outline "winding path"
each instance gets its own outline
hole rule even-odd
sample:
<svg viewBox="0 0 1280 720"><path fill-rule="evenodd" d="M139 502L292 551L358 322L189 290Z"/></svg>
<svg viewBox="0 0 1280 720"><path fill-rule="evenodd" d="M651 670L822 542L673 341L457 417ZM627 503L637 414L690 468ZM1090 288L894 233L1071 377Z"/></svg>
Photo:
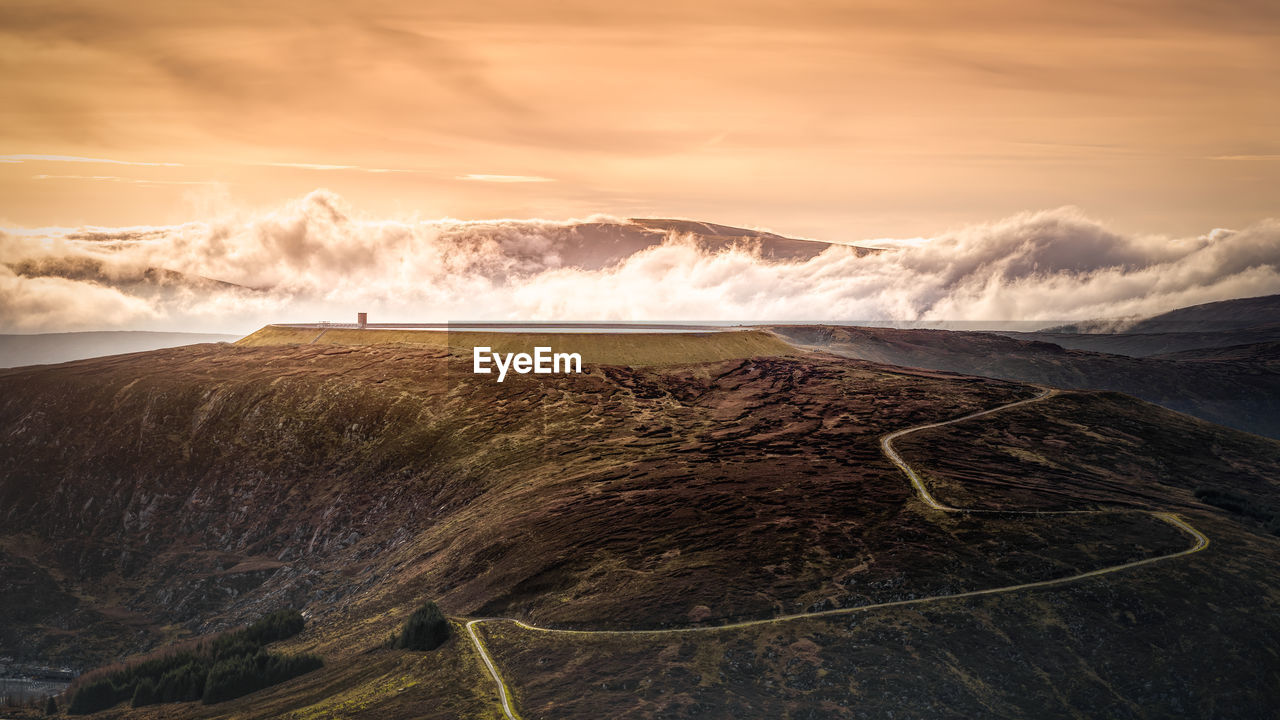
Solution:
<svg viewBox="0 0 1280 720"><path fill-rule="evenodd" d="M657 636L693 633L713 633L788 621L850 614L885 608L905 606L950 599L960 599L1055 586L1109 574L1193 554L1207 548L1210 541L1205 535L1173 513L1139 510L1127 510L1131 512L1149 515L1176 527L1194 540L1193 546L1180 551L1053 579L958 593L785 615L770 618L744 621L715 626L641 630L577 630L543 627L530 624L515 618L491 617L469 619L465 626L475 648L497 687L502 709L507 720L520 720L511 702L510 692L497 666L476 629L478 625L488 622L506 622L530 631L567 635L613 636L638 635ZM1035 397L1010 403L949 420L907 428L883 435L880 442L883 454L908 477L921 501L934 510L955 513L984 513L1042 515L1116 513L1126 510L1064 510L1054 511L957 508L944 504L933 497L916 471L905 462L893 446L893 441L910 434L968 420L1047 399L1059 392L1048 388Z"/></svg>

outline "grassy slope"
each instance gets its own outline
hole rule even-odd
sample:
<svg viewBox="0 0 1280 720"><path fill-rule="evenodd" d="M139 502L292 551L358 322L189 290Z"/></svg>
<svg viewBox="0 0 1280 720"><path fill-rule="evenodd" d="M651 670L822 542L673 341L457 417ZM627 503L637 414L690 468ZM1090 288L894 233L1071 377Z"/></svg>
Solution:
<svg viewBox="0 0 1280 720"><path fill-rule="evenodd" d="M838 619L808 620L705 637L652 638L557 638L497 625L488 640L527 718L768 717L866 718L899 717L1090 718L1269 717L1280 697L1276 643L1280 633L1274 610L1280 596L1269 576L1277 547L1255 536L1244 536L1219 518L1195 517L1197 525L1214 537L1216 546L1184 562L1157 564L1124 576L1087 580L1068 586L886 610Z"/></svg>
<svg viewBox="0 0 1280 720"><path fill-rule="evenodd" d="M0 334L0 368L58 363L93 357L147 351L190 344L235 341L236 335L126 331L105 331L32 334Z"/></svg>
<svg viewBox="0 0 1280 720"><path fill-rule="evenodd" d="M1032 405L904 438L896 444L903 452L932 458L924 473L941 500L960 506L1009 507L1052 509L1092 505L1174 509L1204 509L1192 492L1202 486L1230 490L1264 504L1280 504L1280 441L1232 430L1116 393L1063 393L1047 406L1053 411ZM940 446L965 447L965 452L947 455L935 451ZM1005 472L993 473L990 468L1004 468Z"/></svg>
<svg viewBox="0 0 1280 720"><path fill-rule="evenodd" d="M898 445L906 458L924 468L949 502L982 507L1091 507L1099 504L1177 509L1212 538L1213 545L1195 556L1055 588L869 612L840 619L803 621L706 637L648 638L554 637L504 625L490 626L489 643L517 693L525 718L650 717L816 717L831 718L924 717L1269 717L1280 700L1280 584L1273 573L1280 542L1247 520L1196 502L1187 490L1192 483L1242 488L1259 499L1279 498L1280 443L1228 430L1112 394L1071 394L1052 401L905 438ZM1035 521L1048 527L1066 518L1045 517Z"/></svg>
<svg viewBox="0 0 1280 720"><path fill-rule="evenodd" d="M687 622L691 613L711 621L901 592L903 564L935 566L929 584L952 582L940 548L965 546L964 532L941 531L902 542L897 508L908 496L876 449L876 437L887 428L973 409L1027 392L1005 383L895 373L833 359L759 359L645 371L606 367L578 377L477 381L462 360L437 350L392 345L359 347L201 348L72 364L37 372L0 374L7 391L0 410L9 434L0 462L5 553L48 586L86 616L72 625L95 631L81 638L54 633L27 591L5 597L35 623L27 653L101 655L113 637L143 646L160 638L167 625L199 630L237 622L280 603L317 603L317 613L344 633L325 637L326 648L376 642L423 595L436 596L453 612L508 612L551 622L661 624ZM1063 560L1053 557L1051 541L1029 542L1024 560L1052 573ZM859 565L862 583L826 587L828 578ZM880 537L898 543L899 551L873 558ZM125 618L143 626L125 633Z"/></svg>
<svg viewBox="0 0 1280 720"><path fill-rule="evenodd" d="M401 343L434 347L449 347L467 354L476 346L489 346L496 352L531 352L535 346L550 346L557 352L578 352L586 363L644 366L696 363L764 356L797 355L796 349L770 333L758 331L695 333L512 333L500 332L330 329L323 331L269 325L238 341L238 345L255 347L294 344L364 345Z"/></svg>
<svg viewBox="0 0 1280 720"><path fill-rule="evenodd" d="M1280 371L1266 344L1234 356L1206 357L1184 361L1174 357L1131 357L1067 349L1048 343L1023 340L990 333L823 326L780 326L774 329L782 336L800 344L816 346L842 356L887 363L993 377L1073 389L1118 391L1223 425L1280 439Z"/></svg>
<svg viewBox="0 0 1280 720"><path fill-rule="evenodd" d="M330 667L226 708L250 718L299 711L373 717L422 715L437 702L459 717L493 717L492 692L465 643L427 658L371 649L427 595L457 614L512 614L555 625L660 627L936 594L1055 576L1181 548L1186 539L1166 526L1126 517L970 518L922 514L902 478L879 456L876 439L887 430L955 416L1031 394L1021 386L819 357L771 358L649 369L598 367L585 377L477 382L460 359L438 349L401 345L190 348L1 375L0 508L4 508L3 556L29 569L41 598L63 593L74 607L42 616L29 591L0 596L26 615L15 642L38 653L103 652L150 645L168 633L232 624L281 604L306 605L317 619L289 648L320 650ZM1164 563L1127 578L1074 588L923 609L669 642L554 639L498 628L492 642L528 717L685 716L701 710L779 716L802 708L818 717L882 716L890 708L999 707L1008 715L1049 708L1051 716L1112 695L1078 678L1128 673L1116 691L1129 703L1206 703L1206 686L1193 682L1169 696L1147 694L1131 676L1153 657L1172 653L1171 678L1194 672L1186 647L1207 647L1226 673L1274 675L1275 628L1267 620L1246 631L1243 619L1275 602L1265 562L1274 559L1275 544L1226 519L1211 519L1216 565L1195 557L1167 576ZM1077 397L1096 417L1055 399L1054 434L1037 447L990 458L992 472L1025 475L1028 453L1068 466L1080 433L1094 432L1112 452L1142 455L1144 445L1096 431L1111 421L1154 424L1147 433L1203 473L1239 474L1240 434L1218 429L1235 445L1207 456L1205 443L1151 413L1096 406L1097 395ZM927 467L963 459L973 443L902 447ZM1275 475L1275 461L1264 454L1242 471ZM411 677L431 678L405 694L397 688ZM1050 648L1033 639L1066 628ZM1146 497L1148 506L1187 499Z"/></svg>

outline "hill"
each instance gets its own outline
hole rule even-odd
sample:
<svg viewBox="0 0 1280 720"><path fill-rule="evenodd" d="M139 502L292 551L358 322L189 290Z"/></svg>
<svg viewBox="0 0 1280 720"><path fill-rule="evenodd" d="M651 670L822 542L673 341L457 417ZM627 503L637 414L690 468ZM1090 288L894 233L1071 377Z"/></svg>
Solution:
<svg viewBox="0 0 1280 720"><path fill-rule="evenodd" d="M751 250L767 260L784 261L808 260L835 245L824 241L797 239L763 231L745 229L698 221L654 218L635 218L625 221L596 221L554 225L529 223L527 232L541 235L546 241L526 258L533 263L541 262L549 246L561 265L596 270L613 265L636 253L658 246L673 236L686 240L705 250L716 252L735 247ZM447 233L452 244L466 248L483 234L484 224L463 227ZM503 247L506 252L522 258L526 250L517 244L509 243ZM880 252L875 249L838 245L860 256Z"/></svg>
<svg viewBox="0 0 1280 720"><path fill-rule="evenodd" d="M238 336L200 333L179 333L132 331L103 331L99 332L82 332L0 335L0 368L57 363L94 357L146 351L199 343L228 342L236 340Z"/></svg>
<svg viewBox="0 0 1280 720"><path fill-rule="evenodd" d="M1186 307L1143 319L1125 329L1130 334L1144 334L1170 332L1210 332L1262 327L1273 327L1280 323L1280 294L1208 303Z"/></svg>
<svg viewBox="0 0 1280 720"><path fill-rule="evenodd" d="M904 439L902 450L944 495L1003 507L1117 509L1115 513L1068 515L947 515L928 510L879 447L882 434L1037 396L1038 389L1003 381L892 367L817 353L637 367L591 364L586 375L512 378L502 385L469 373L469 359L445 348L403 343L345 345L197 346L0 373L0 613L0 655L88 666L187 637L236 626L278 607L303 608L310 624L283 648L321 653L324 669L218 706L170 705L137 712L139 717L302 716L485 718L500 717L494 685L461 627L443 648L428 654L383 648L385 638L427 597L456 618L505 616L549 627L630 630L715 626L741 620L942 595L1056 578L1186 549L1184 533L1135 509L1179 511L1213 538L1202 554L1066 586L697 634L564 636L493 623L481 631L524 717L671 717L957 715L1261 716L1276 702L1278 619L1266 609L1280 590L1272 572L1279 544L1259 519L1198 498L1199 485L1240 494L1253 506L1279 508L1280 445L1114 395L1074 392Z"/></svg>
<svg viewBox="0 0 1280 720"><path fill-rule="evenodd" d="M1000 332L1005 335L1020 339L1050 342L1071 349L1078 349L1140 357L1190 350L1280 341L1280 298L1280 294L1210 303L1182 308L1151 317L1114 320L1096 320L1050 328L1037 332Z"/></svg>
<svg viewBox="0 0 1280 720"><path fill-rule="evenodd" d="M1025 332L993 331L997 334L1020 340L1047 342L1064 348L1136 357L1149 357L1180 352L1273 342L1280 341L1280 323L1235 329L1197 332L1159 332L1142 334L1122 333Z"/></svg>
<svg viewBox="0 0 1280 720"><path fill-rule="evenodd" d="M88 623L149 616L211 630L223 612L252 613L260 603L334 592L345 598L366 581L378 597L428 586L454 611L535 609L553 619L570 610L558 594L578 597L572 616L580 623L615 619L614 600L598 597L638 562L673 573L741 543L738 534L776 540L754 552L786 554L797 547L784 528L770 529L770 516L795 512L808 493L826 482L822 469L882 465L873 433L862 422L821 431L824 405L841 403L846 383L901 395L901 401L878 409L868 396L859 406L886 427L1017 395L1018 387L991 381L962 381L868 370L832 359L816 364L783 357L722 361L651 372L604 366L587 375L509 378L503 385L470 374L469 360L439 349L401 345L196 348L0 373L6 435L1 501L16 563L30 563L36 585L77 579L29 611L58 608L84 595L134 598ZM760 568L731 581L737 565L690 580L696 585L665 600L655 587L645 621L670 624L703 603L722 618L770 606ZM721 506L722 524L705 537L682 538L707 502ZM816 398L805 406L788 402L788 388L812 387ZM42 649L56 655L93 652L88 635L63 649ZM788 481L790 501L776 497L775 478L808 478ZM649 494L643 509L616 505L637 493ZM28 532L59 541L43 554ZM316 587L320 567L343 571ZM857 446L840 447L851 430L863 436ZM758 587L739 596L728 590L741 582ZM816 448L829 448L831 459L815 460ZM281 588L259 584L293 575ZM773 508L762 517L752 496Z"/></svg>
<svg viewBox="0 0 1280 720"><path fill-rule="evenodd" d="M100 258L85 256L60 257L56 255L44 255L0 263L15 275L30 278L56 278L121 288L136 296L152 298L194 291L207 292L221 290L252 293L253 289L232 283L157 267L119 265ZM95 233L83 232L76 235L77 240L95 240Z"/></svg>
<svg viewBox="0 0 1280 720"><path fill-rule="evenodd" d="M761 330L706 332L609 333L597 332L498 332L331 328L305 328L269 325L237 341L240 346L259 347L300 344L342 345L347 346L403 344L452 349L468 355L477 344L490 347L496 352L527 352L537 346L554 347L557 352L577 352L589 363L645 366L703 362L764 356L794 355L800 351L772 334Z"/></svg>
<svg viewBox="0 0 1280 720"><path fill-rule="evenodd" d="M763 231L749 230L699 221L683 220L634 218L629 222L652 231L677 234L695 238L698 245L714 252L738 245L758 248L762 257L781 260L808 260L834 245L825 241L795 239ZM883 251L876 248L844 245L859 256L871 255Z"/></svg>
<svg viewBox="0 0 1280 720"><path fill-rule="evenodd" d="M1264 370L1275 371L1280 370L1280 341L1234 345L1181 351L1156 356L1161 359L1186 362L1201 361L1205 362L1234 361L1252 363Z"/></svg>
<svg viewBox="0 0 1280 720"><path fill-rule="evenodd" d="M885 328L813 326L778 326L773 329L792 342L858 359L1050 385L1063 388L1120 391L1169 408L1227 426L1280 439L1280 376L1275 343L1254 344L1215 354L1209 351L1148 357L1136 357L1068 349L1052 343L1003 334L936 330L905 330Z"/></svg>

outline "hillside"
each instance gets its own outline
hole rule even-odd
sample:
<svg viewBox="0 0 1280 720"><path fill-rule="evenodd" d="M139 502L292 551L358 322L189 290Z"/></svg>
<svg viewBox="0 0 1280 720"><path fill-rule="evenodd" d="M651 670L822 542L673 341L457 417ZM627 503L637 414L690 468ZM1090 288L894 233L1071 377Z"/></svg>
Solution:
<svg viewBox="0 0 1280 720"><path fill-rule="evenodd" d="M1064 348L1136 357L1147 357L1174 353L1280 341L1280 322L1249 327L1213 331L1186 332L1120 333L1022 332L993 331L997 333L1018 340L1047 342Z"/></svg>
<svg viewBox="0 0 1280 720"><path fill-rule="evenodd" d="M1144 334L1170 332L1212 332L1280 325L1280 294L1256 297L1228 300L1185 307L1143 319L1125 329L1127 333Z"/></svg>
<svg viewBox="0 0 1280 720"><path fill-rule="evenodd" d="M561 225L528 223L523 232L543 236L545 243L537 247L537 255L529 254L528 262L539 262L549 246L562 265L594 270L611 266L636 253L651 249L675 237L708 251L717 252L736 247L750 250L771 261L788 261L805 260L815 257L834 245L825 241L796 239L768 232L739 228L699 221L653 218L635 218L625 221L603 221L570 223ZM485 230L493 230L480 223L450 231L446 236L456 247L465 247L476 241ZM526 251L514 242L503 248L520 256ZM860 256L879 252L869 248L849 248Z"/></svg>
<svg viewBox="0 0 1280 720"><path fill-rule="evenodd" d="M735 245L757 247L763 257L780 260L808 260L833 245L823 241L795 239L768 232L737 228L706 222L686 220L632 218L631 223L649 230L676 234L695 238L699 245L711 251L718 251ZM845 246L860 257L883 251L873 248L856 246Z"/></svg>
<svg viewBox="0 0 1280 720"><path fill-rule="evenodd" d="M1049 342L1068 348L1140 357L1200 349L1216 348L1278 341L1280 337L1280 294L1215 302L1181 308L1152 317L1117 320L1095 320L1049 328L1038 332L1000 333L1018 339Z"/></svg>
<svg viewBox="0 0 1280 720"><path fill-rule="evenodd" d="M792 342L849 357L912 367L919 367L1076 389L1120 391L1169 408L1227 426L1280 439L1280 374L1274 342L1253 344L1218 353L1205 351L1147 357L1136 357L1068 349L1052 343L993 333L831 326L778 326L773 329Z"/></svg>
<svg viewBox="0 0 1280 720"><path fill-rule="evenodd" d="M1279 698L1280 658L1274 648L1280 625L1266 610L1280 597L1268 568L1280 550L1275 534L1233 510L1209 510L1195 497L1204 486L1242 494L1273 512L1280 511L1280 444L1195 420L1115 394L1065 393L1046 401L910 436L901 443L903 454L927 470L926 479L943 500L964 507L1054 512L1099 508L1176 508L1214 539L1209 549L1186 560L1055 587L964 599L947 599L844 616L799 620L704 636L554 636L507 624L495 626L489 637L530 718L587 717L606 712L613 716L822 717L1267 717ZM1031 521L1043 529L1072 516L1046 514ZM658 679L648 669L656 665L666 668Z"/></svg>
<svg viewBox="0 0 1280 720"><path fill-rule="evenodd" d="M406 344L441 348L448 347L468 355L476 345L491 347L494 352L527 352L537 346L554 347L557 352L577 352L589 363L647 366L739 359L760 356L797 355L797 349L770 333L756 330L713 332L613 333L585 332L489 332L335 328L319 329L269 325L237 341L237 346L262 347L297 344L342 345L351 346L393 344Z"/></svg>
<svg viewBox="0 0 1280 720"><path fill-rule="evenodd" d="M153 350L199 343L228 342L236 340L237 336L200 333L178 333L131 331L103 331L99 332L79 332L14 335L0 335L0 368L56 363L95 357Z"/></svg>
<svg viewBox="0 0 1280 720"><path fill-rule="evenodd" d="M1261 369L1273 371L1280 370L1280 341L1276 341L1187 350L1156 356L1161 359L1184 362L1204 362L1235 361L1253 363Z"/></svg>
<svg viewBox="0 0 1280 720"><path fill-rule="evenodd" d="M308 628L284 647L323 654L326 668L226 705L160 706L137 717L241 716L500 717L494 688L472 647L460 636L432 654L379 649L386 636L426 597L457 617L506 616L550 627L630 630L695 627L1052 579L1184 550L1186 535L1144 513L943 516L924 507L878 445L884 433L1033 397L1038 390L1008 382L878 365L818 353L634 367L591 364L584 376L514 377L501 385L470 374L468 358L439 347L403 344L318 345L199 346L0 373L0 562L4 563L0 655L88 666L180 638L243 624L268 610L297 606L311 618ZM951 494L974 478L1018 478L1016 494L992 494L991 503L1176 510L1210 533L1214 544L1203 554L1065 587L690 636L562 636L494 623L482 631L526 718L920 715L944 706L961 715L1091 714L1256 716L1276 701L1278 621L1266 609L1280 594L1272 573L1278 542L1257 520L1203 503L1179 476L1190 468L1198 483L1245 491L1257 503L1277 506L1280 445L1110 395L1070 394L905 440L901 448ZM1242 678L1242 690L1223 691L1220 677ZM1147 669L1153 662L1163 670L1153 686Z"/></svg>
<svg viewBox="0 0 1280 720"><path fill-rule="evenodd" d="M871 371L839 361L733 360L648 373L606 366L584 376L509 378L503 385L470 374L469 360L436 349L405 346L317 346L192 348L68 364L34 373L0 373L6 392L0 411L7 430L0 491L11 562L31 563L35 584L75 578L30 613L68 602L68 611L85 593L122 599L85 624L106 623L114 640L119 616L141 623L130 642L145 645L147 617L206 629L267 604L335 592L334 601L363 589L394 599L414 586L428 587L455 612L519 610L595 623L615 617L617 599L595 596L637 566L677 573L689 563L700 566L740 536L775 537L758 551L787 556L800 540L770 518L791 513L838 468L885 467L865 421L823 429L826 406L843 402L844 386L876 387L895 403L866 399L832 414L860 412L884 427L1015 396L1017 386ZM674 623L700 604L721 618L770 607L770 595L729 593L739 583L768 584L771 571L759 568L735 579L736 566L701 578L674 598L654 586L647 623ZM723 522L702 539L682 537L708 507L716 507ZM41 653L91 653L87 636L68 646L41 646ZM812 387L814 400L793 406L786 398L794 387ZM790 502L776 496L773 478L806 478L788 483ZM56 557L39 555L40 537L59 540ZM616 502L633 497L647 500L630 512ZM888 492L901 496L897 483L882 471ZM550 596L577 596L576 610ZM233 604L208 603L234 589ZM760 517L755 495L771 510ZM832 457L813 459L825 447Z"/></svg>

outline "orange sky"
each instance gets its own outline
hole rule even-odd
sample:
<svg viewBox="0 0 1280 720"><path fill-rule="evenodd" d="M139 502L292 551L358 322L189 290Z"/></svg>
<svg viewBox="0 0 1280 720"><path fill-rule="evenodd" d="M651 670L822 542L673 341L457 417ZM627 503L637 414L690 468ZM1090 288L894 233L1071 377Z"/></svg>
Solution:
<svg viewBox="0 0 1280 720"><path fill-rule="evenodd" d="M753 3L735 2L553 3L403 2L79 3L7 1L0 15L0 226L157 224L189 220L232 207L270 207L324 186L372 216L478 217L682 216L835 240L912 236L1021 211L1071 205L1127 230L1191 235L1280 215L1280 3L1269 0L1224 3L1084 0L1073 3L980 0L974 3L866 2Z"/></svg>

